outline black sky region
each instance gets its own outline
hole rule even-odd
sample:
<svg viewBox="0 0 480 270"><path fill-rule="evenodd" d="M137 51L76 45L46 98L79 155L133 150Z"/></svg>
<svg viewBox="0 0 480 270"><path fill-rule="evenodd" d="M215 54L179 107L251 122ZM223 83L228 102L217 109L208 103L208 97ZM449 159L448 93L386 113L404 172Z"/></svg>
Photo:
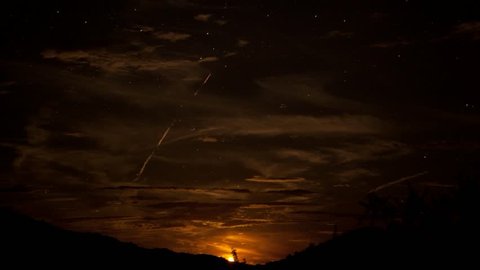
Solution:
<svg viewBox="0 0 480 270"><path fill-rule="evenodd" d="M417 0L363 1L144 0L134 1L35 1L18 0L2 2L0 57L0 204L69 229L104 233L146 247L164 247L179 251L227 256L232 246L251 262L263 262L280 258L311 243L328 239L335 223L340 231L352 228L361 209L358 203L368 191L390 182L407 178L425 186L448 187L459 174L478 165L479 142L480 14L472 1L421 1ZM163 143L155 149L157 142L170 126ZM143 163L153 152L142 173L138 176Z"/></svg>

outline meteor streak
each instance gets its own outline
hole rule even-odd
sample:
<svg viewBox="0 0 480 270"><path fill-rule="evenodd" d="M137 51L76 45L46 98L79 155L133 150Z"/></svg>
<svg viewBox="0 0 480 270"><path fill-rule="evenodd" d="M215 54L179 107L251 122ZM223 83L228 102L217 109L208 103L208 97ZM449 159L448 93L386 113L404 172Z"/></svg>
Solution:
<svg viewBox="0 0 480 270"><path fill-rule="evenodd" d="M378 192L378 191L393 185L395 185L411 179L415 178L428 174L428 171L423 171L425 172L418 173L414 175L403 177L397 180L381 185L369 191L368 193Z"/></svg>
<svg viewBox="0 0 480 270"><path fill-rule="evenodd" d="M172 125L166 129L161 137L158 142L156 146L152 151L150 155L147 157L142 166L136 177L133 181L139 181L146 167L154 155L159 146L161 145L169 132L172 126Z"/></svg>
<svg viewBox="0 0 480 270"><path fill-rule="evenodd" d="M147 157L142 165L141 169L139 171L136 175L135 179L133 181L135 182L140 180L143 174L146 167L152 158L155 154L156 151L163 142L170 130L173 125L173 122L164 132L160 139L159 140L156 146L152 151L148 157ZM213 73L209 73L202 83L199 88L195 91L194 96L198 95L200 90L206 85Z"/></svg>
<svg viewBox="0 0 480 270"><path fill-rule="evenodd" d="M194 96L196 96L200 93L199 92L208 81L210 78L212 74L213 73L209 73L205 79L200 87L195 91Z"/></svg>

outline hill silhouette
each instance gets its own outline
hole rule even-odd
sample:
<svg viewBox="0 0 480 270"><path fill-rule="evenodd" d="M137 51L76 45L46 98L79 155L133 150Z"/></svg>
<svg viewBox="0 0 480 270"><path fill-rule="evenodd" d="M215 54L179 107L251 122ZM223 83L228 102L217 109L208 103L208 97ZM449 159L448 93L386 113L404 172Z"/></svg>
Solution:
<svg viewBox="0 0 480 270"><path fill-rule="evenodd" d="M362 228L344 234L325 243L311 246L303 251L291 255L285 259L267 264L258 268L265 270L276 270L299 269L308 270L322 267L345 268L351 266L370 269L386 269L398 267L414 267L418 266L431 267L440 267L446 265L479 265L473 251L477 251L478 236L474 239L467 235L453 237L449 234L441 238L432 238L417 231L411 231L404 228L391 229L371 228Z"/></svg>
<svg viewBox="0 0 480 270"><path fill-rule="evenodd" d="M94 233L81 233L61 229L42 221L38 221L5 209L0 209L0 242L1 256L0 265L14 265L21 268L33 265L37 267L43 266L58 269L66 269L80 267L93 267L97 266L120 267L130 267L137 269L155 268L160 269L210 269L214 270L235 269L246 269L247 265L234 265L222 258L210 255L197 255L182 253L177 253L167 249L145 249L130 243L124 243L113 238Z"/></svg>
<svg viewBox="0 0 480 270"><path fill-rule="evenodd" d="M409 268L421 266L430 268L451 266L456 268L475 268L479 266L478 251L478 246L480 242L480 188L479 177L467 175L454 187L446 191L437 192L431 189L424 189L420 192L410 183L406 184L407 190L403 196L398 197L373 193L369 193L364 204L366 208L368 227L361 228L350 231L319 245L312 245L305 250L291 255L285 259L262 266L262 270L315 269L322 267L344 267L353 266L363 268L385 269L398 267Z"/></svg>

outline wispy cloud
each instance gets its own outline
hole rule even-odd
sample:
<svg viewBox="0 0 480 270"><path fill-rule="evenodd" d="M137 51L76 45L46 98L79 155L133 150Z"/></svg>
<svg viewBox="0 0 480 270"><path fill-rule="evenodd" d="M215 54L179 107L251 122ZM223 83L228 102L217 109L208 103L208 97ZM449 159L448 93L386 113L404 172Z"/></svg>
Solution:
<svg viewBox="0 0 480 270"><path fill-rule="evenodd" d="M327 156L322 154L309 151L294 149L280 149L277 153L278 156L282 158L292 158L308 162L314 164L326 164L330 163Z"/></svg>
<svg viewBox="0 0 480 270"><path fill-rule="evenodd" d="M380 119L366 115L354 115L332 116L318 117L299 115L271 115L273 116L255 117L249 118L245 117L241 118L237 118L233 121L230 119L220 119L222 118L211 119L208 124L211 127L217 128L220 133L236 135L276 136L281 135L318 135L322 134L326 135L343 134L373 134L382 132L384 125Z"/></svg>
<svg viewBox="0 0 480 270"><path fill-rule="evenodd" d="M336 173L335 176L339 178L341 182L349 182L358 178L365 177L371 177L378 176L378 173L375 172L364 168L355 168L353 169L345 169L340 172Z"/></svg>
<svg viewBox="0 0 480 270"><path fill-rule="evenodd" d="M243 39L239 39L237 43L238 47L244 47L248 45L249 44L251 43L247 40Z"/></svg>
<svg viewBox="0 0 480 270"><path fill-rule="evenodd" d="M258 173L267 178L276 178L280 177L283 178L287 178L293 175L297 175L303 173L309 169L309 166L306 164L299 164L284 162L279 162L273 161L267 156L263 157L254 158L250 157L237 157L241 163L242 162L245 167L250 169ZM250 179L252 180L256 179L261 181L262 177ZM263 179L267 181L268 183L269 179Z"/></svg>
<svg viewBox="0 0 480 270"><path fill-rule="evenodd" d="M294 74L289 75L269 77L257 80L257 84L261 86L264 96L270 100L280 103L285 103L287 106L291 104L295 105L298 104L313 106L319 109L328 109L338 111L341 113L352 112L367 112L371 110L372 105L363 103L350 99L335 95L327 91L324 86L329 81L319 74Z"/></svg>
<svg viewBox="0 0 480 270"><path fill-rule="evenodd" d="M195 20L203 22L208 22L212 16L212 14L197 14L199 15L195 15L194 18Z"/></svg>
<svg viewBox="0 0 480 270"><path fill-rule="evenodd" d="M267 178L259 176L254 176L253 178L249 178L245 180L250 182L267 183L282 184L287 183L298 183L307 181L304 179L306 178L297 177L299 178Z"/></svg>
<svg viewBox="0 0 480 270"><path fill-rule="evenodd" d="M159 208L162 204L162 209L184 207L190 208L201 207L215 207L222 204L231 204L231 207L239 205L253 196L257 196L250 189L240 188L213 188L191 187L165 186L131 185L121 185L119 186L108 186L100 188L99 192L103 191L115 194L123 201L129 203L135 202L138 205L146 205Z"/></svg>
<svg viewBox="0 0 480 270"><path fill-rule="evenodd" d="M154 32L154 37L158 39L173 42L183 41L188 39L192 36L190 34L174 32L156 32L155 34Z"/></svg>
<svg viewBox="0 0 480 270"><path fill-rule="evenodd" d="M206 57L202 57L198 62L200 63L213 62L219 61L219 58L215 56L210 56Z"/></svg>
<svg viewBox="0 0 480 270"><path fill-rule="evenodd" d="M180 191L205 192L211 192L211 191L215 192L217 191L222 192L247 193L252 192L248 189L225 188L206 188L188 187L162 186L140 185L121 185L117 186L111 186L100 188L106 190L159 190L172 191L176 190Z"/></svg>
<svg viewBox="0 0 480 270"><path fill-rule="evenodd" d="M460 24L456 26L454 32L455 34L471 36L470 37L475 40L480 40L480 21L472 21L470 22L465 22Z"/></svg>
<svg viewBox="0 0 480 270"><path fill-rule="evenodd" d="M45 59L51 59L72 64L88 66L102 70L102 71L114 73L122 72L126 73L134 71L147 71L151 72L156 71L166 71L170 72L174 71L190 69L194 68L198 64L194 61L186 60L168 60L162 59L146 52L139 51L135 52L114 53L104 50L99 50L85 51L81 50L75 51L65 51L47 50L41 53Z"/></svg>
<svg viewBox="0 0 480 270"><path fill-rule="evenodd" d="M215 20L215 23L218 25L222 26L227 24L229 22L226 20Z"/></svg>
<svg viewBox="0 0 480 270"><path fill-rule="evenodd" d="M207 143L214 143L219 142L219 139L215 137L205 136L206 137L202 137L198 138L199 141Z"/></svg>
<svg viewBox="0 0 480 270"><path fill-rule="evenodd" d="M130 27L126 29L126 31L136 33L151 33L155 31L155 28L147 25L135 25L137 26Z"/></svg>
<svg viewBox="0 0 480 270"><path fill-rule="evenodd" d="M402 143L396 141L380 140L376 140L368 143L355 144L353 143L347 143L341 146L333 148L326 147L325 150L329 152L333 155L334 160L339 163L360 162L368 161L372 160L391 159L397 157L404 156L412 151L408 146Z"/></svg>
<svg viewBox="0 0 480 270"><path fill-rule="evenodd" d="M290 196L303 196L312 194L316 192L314 192L310 190L300 189L269 189L271 190L267 190L266 193L270 193L279 194Z"/></svg>

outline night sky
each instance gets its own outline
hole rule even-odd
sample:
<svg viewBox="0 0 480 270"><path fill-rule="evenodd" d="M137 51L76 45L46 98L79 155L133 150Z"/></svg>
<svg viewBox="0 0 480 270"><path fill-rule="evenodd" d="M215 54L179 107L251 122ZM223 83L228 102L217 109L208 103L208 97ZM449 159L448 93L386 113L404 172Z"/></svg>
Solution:
<svg viewBox="0 0 480 270"><path fill-rule="evenodd" d="M480 13L472 1L429 1L409 0L369 1L179 0L43 1L11 0L1 4L0 76L0 205L72 230L102 233L149 248L164 247L176 251L227 256L233 246L248 262L257 263L281 258L312 243L329 239L336 224L340 232L353 228L362 209L359 203L371 189L390 190L402 189L403 179L428 187L447 188L465 171L475 168L480 150Z"/></svg>

